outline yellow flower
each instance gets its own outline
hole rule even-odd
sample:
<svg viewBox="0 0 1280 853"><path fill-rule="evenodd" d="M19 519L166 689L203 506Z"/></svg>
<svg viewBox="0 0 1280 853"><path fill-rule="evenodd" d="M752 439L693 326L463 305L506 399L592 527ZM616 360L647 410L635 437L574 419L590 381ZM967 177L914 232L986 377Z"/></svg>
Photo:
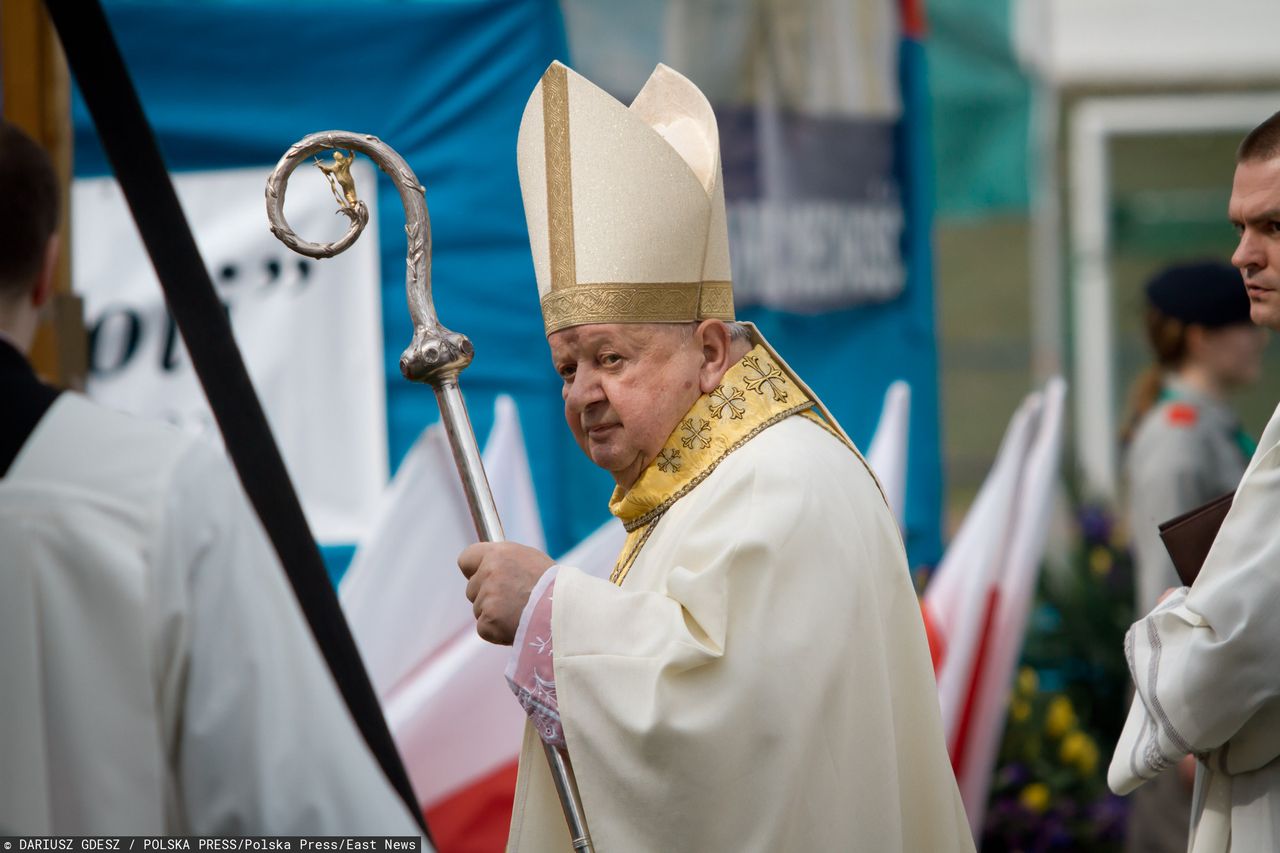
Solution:
<svg viewBox="0 0 1280 853"><path fill-rule="evenodd" d="M1031 715L1031 706L1027 701L1021 698L1015 698L1010 705L1010 716L1013 721L1017 723L1024 722Z"/></svg>
<svg viewBox="0 0 1280 853"><path fill-rule="evenodd" d="M1045 784L1036 782L1025 786L1019 796L1019 802L1030 811L1036 814L1041 814L1048 808L1050 797L1050 791Z"/></svg>
<svg viewBox="0 0 1280 853"><path fill-rule="evenodd" d="M1088 776L1092 774L1098 765L1099 753L1097 746L1090 738L1086 743L1084 750L1076 763L1077 767L1083 776Z"/></svg>
<svg viewBox="0 0 1280 853"><path fill-rule="evenodd" d="M1024 696L1030 696L1035 694L1038 689L1038 676L1035 670L1030 667L1024 666L1019 669L1017 677L1016 684L1018 693Z"/></svg>
<svg viewBox="0 0 1280 853"><path fill-rule="evenodd" d="M1068 733L1063 739L1059 751L1059 757L1063 764L1075 765L1086 749L1086 744L1089 739L1084 733L1077 730Z"/></svg>
<svg viewBox="0 0 1280 853"><path fill-rule="evenodd" d="M1092 738L1082 732L1076 730L1070 732L1064 737L1059 750L1059 757L1063 764L1076 767L1083 775L1090 775L1096 767L1099 756L1097 747Z"/></svg>
<svg viewBox="0 0 1280 853"><path fill-rule="evenodd" d="M1076 726L1076 715L1069 699L1063 695L1058 695L1052 699L1047 710L1045 724L1046 733L1051 737L1060 738Z"/></svg>
<svg viewBox="0 0 1280 853"><path fill-rule="evenodd" d="M1105 577L1110 573L1114 563L1114 559L1111 552L1107 549L1100 546L1092 549L1089 558L1090 567L1092 572L1095 576L1100 578Z"/></svg>

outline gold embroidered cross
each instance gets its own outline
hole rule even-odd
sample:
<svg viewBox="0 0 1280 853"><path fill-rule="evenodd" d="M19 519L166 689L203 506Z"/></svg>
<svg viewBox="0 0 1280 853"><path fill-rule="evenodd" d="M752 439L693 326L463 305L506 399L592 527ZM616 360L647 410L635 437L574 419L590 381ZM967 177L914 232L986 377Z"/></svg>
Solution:
<svg viewBox="0 0 1280 853"><path fill-rule="evenodd" d="M765 367L761 367L758 357L752 356L745 356L742 363L745 368L754 372L757 377L744 380L747 388L763 395L765 387L772 391L774 402L786 402L788 394L783 390L785 381L783 374L773 363L765 361Z"/></svg>
<svg viewBox="0 0 1280 853"><path fill-rule="evenodd" d="M656 460L659 470L668 473L672 473L679 470L681 466L681 461L679 451L674 449L670 449L661 451Z"/></svg>
<svg viewBox="0 0 1280 853"><path fill-rule="evenodd" d="M710 435L711 431L711 425L703 419L688 418L680 424L684 434L681 439L681 443L685 448L692 449L696 443L700 448L705 449L711 445Z"/></svg>
<svg viewBox="0 0 1280 853"><path fill-rule="evenodd" d="M733 386L720 385L710 395L709 409L712 416L722 420L724 410L728 407L730 414L730 419L741 419L746 412L745 395L743 391Z"/></svg>

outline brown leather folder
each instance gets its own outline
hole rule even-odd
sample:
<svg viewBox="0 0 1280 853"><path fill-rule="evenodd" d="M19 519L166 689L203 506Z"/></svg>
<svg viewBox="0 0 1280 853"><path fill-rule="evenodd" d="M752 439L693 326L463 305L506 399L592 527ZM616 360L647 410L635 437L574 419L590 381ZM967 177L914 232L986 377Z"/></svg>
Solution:
<svg viewBox="0 0 1280 853"><path fill-rule="evenodd" d="M1198 575L1217 534L1231 506L1235 493L1231 492L1159 525L1159 534L1171 558L1179 577L1185 585L1190 586Z"/></svg>

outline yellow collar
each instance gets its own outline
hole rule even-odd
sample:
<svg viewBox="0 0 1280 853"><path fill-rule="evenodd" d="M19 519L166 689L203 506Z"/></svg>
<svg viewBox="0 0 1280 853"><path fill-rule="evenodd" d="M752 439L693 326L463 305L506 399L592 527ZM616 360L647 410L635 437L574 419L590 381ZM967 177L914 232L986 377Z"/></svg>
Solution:
<svg viewBox="0 0 1280 853"><path fill-rule="evenodd" d="M610 510L630 532L661 516L671 505L705 479L725 457L766 428L791 415L811 408L815 403L762 346L757 346L726 372L717 388L699 398L678 425L658 455L626 493L616 488L610 503Z"/></svg>

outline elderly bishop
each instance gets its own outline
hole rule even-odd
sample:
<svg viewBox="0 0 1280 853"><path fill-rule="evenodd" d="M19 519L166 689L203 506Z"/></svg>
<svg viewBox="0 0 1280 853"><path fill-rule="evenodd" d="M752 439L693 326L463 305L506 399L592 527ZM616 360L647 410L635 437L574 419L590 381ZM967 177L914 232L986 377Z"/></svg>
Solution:
<svg viewBox="0 0 1280 853"><path fill-rule="evenodd" d="M459 557L483 638L515 645L508 676L531 720L521 757L509 849L564 852L570 839L537 739L568 746L596 848L620 851L774 851L778 850L949 851L974 849L946 750L924 629L897 526L866 463L822 404L751 325L735 323L717 127L709 102L689 80L660 65L629 108L557 62L533 90L517 141L519 173L552 363L562 379L566 421L584 452L617 480L610 507L630 534L610 579L599 579L515 543L474 545Z"/></svg>

